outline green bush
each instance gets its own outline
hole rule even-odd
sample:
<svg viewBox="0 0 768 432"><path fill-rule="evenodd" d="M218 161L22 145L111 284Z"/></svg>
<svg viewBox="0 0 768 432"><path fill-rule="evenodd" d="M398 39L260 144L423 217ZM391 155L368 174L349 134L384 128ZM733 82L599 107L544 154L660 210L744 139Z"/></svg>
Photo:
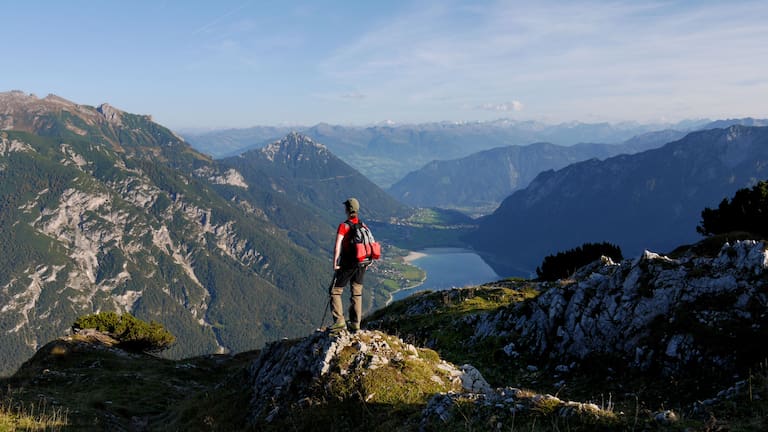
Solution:
<svg viewBox="0 0 768 432"><path fill-rule="evenodd" d="M768 191L768 181L760 181L750 189L739 189L730 201L726 197L716 209L705 208L701 214L702 220L696 229L701 235L709 236L738 231L743 231L755 234L768 239Z"/></svg>
<svg viewBox="0 0 768 432"><path fill-rule="evenodd" d="M119 315L114 312L103 312L97 314L87 315L79 317L72 326L73 330L86 329L93 329L110 335L118 341L120 347L130 351L141 352L158 352L169 348L175 341L175 337L160 324L153 321L148 323L137 318L128 313Z"/></svg>
<svg viewBox="0 0 768 432"><path fill-rule="evenodd" d="M606 242L601 243L586 243L576 248L545 257L540 267L537 267L536 272L539 280L544 281L553 281L568 277L574 273L577 269L598 259L602 256L606 256L615 261L621 261L623 257L620 247Z"/></svg>

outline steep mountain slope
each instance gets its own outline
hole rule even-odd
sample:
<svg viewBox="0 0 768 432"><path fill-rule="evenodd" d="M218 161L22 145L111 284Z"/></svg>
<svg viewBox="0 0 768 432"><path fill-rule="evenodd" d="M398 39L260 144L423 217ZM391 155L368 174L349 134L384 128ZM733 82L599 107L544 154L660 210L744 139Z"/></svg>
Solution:
<svg viewBox="0 0 768 432"><path fill-rule="evenodd" d="M683 136L682 132L669 130L651 133L636 137L622 144L578 144L571 146L560 146L548 143L538 143L521 146L507 146L476 153L461 159L432 161L419 170L410 173L387 190L401 201L415 206L472 209L494 209L505 198L515 191L524 188L541 172L552 169L559 169L573 163L593 158L602 159L624 153L629 154L657 147Z"/></svg>
<svg viewBox="0 0 768 432"><path fill-rule="evenodd" d="M734 126L729 128L696 132L660 148L632 155L621 155L603 161L591 160L571 165L558 171L547 171L536 177L526 189L515 192L503 202L497 211L480 221L478 231L467 239L487 260L500 275L530 274L546 255L578 246L586 242L607 241L619 245L627 256L637 255L644 249L667 251L679 244L690 243L698 238L695 228L705 207L715 207L722 199L768 175L768 128Z"/></svg>
<svg viewBox="0 0 768 432"><path fill-rule="evenodd" d="M175 334L179 342L168 353L174 357L232 350L240 351L261 345L268 340L301 334L317 325L318 308L325 300L324 282L319 282L316 275L328 273L327 257L333 229L302 206L269 189L269 180L248 184L236 170L221 166L196 151L167 129L152 122L149 117L126 113L105 105L96 108L80 105L52 96L41 99L18 92L0 94L0 176L0 254L5 258L0 266L0 373L10 373L42 343L65 331L78 315L103 310L129 311L144 319L159 321ZM304 218L302 227L285 227L292 220L280 216L287 211ZM307 238L292 233L305 229L316 236L299 246L292 238ZM249 202L247 196L262 196L273 205Z"/></svg>
<svg viewBox="0 0 768 432"><path fill-rule="evenodd" d="M249 151L239 156L220 160L221 164L239 171L250 184L264 178L270 178L272 182L271 187L310 209L316 214L320 215L331 224L338 223L344 216L342 202L351 196L357 197L362 204L361 215L367 219L384 220L394 216L404 216L409 213L409 209L397 201L357 171L330 152L327 147L314 141L308 137L294 132L281 139L262 148Z"/></svg>

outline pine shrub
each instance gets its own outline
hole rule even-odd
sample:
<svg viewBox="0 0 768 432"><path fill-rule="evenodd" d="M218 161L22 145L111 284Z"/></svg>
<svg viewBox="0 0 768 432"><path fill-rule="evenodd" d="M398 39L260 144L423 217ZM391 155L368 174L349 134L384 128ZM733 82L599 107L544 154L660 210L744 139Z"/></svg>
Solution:
<svg viewBox="0 0 768 432"><path fill-rule="evenodd" d="M148 323L139 319L128 313L120 315L114 312L103 312L97 314L87 315L79 317L72 326L73 330L86 329L93 329L108 334L118 340L120 347L129 351L140 352L158 352L169 348L175 341L175 337L159 323L152 321Z"/></svg>
<svg viewBox="0 0 768 432"><path fill-rule="evenodd" d="M620 247L606 242L601 243L586 243L576 248L545 257L540 267L537 267L536 272L539 280L544 281L554 281L560 279L566 278L573 274L577 269L598 259L602 256L606 256L615 261L621 261L623 257Z"/></svg>
<svg viewBox="0 0 768 432"><path fill-rule="evenodd" d="M760 181L750 189L739 189L731 200L725 198L716 209L705 208L701 213L701 221L695 230L705 236L710 236L740 231L752 233L763 238L768 238L768 181Z"/></svg>

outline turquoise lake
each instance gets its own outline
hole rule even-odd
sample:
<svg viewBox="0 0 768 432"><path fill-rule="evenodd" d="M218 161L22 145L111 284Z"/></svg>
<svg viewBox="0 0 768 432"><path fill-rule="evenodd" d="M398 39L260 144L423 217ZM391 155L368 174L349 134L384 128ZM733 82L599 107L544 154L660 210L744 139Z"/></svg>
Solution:
<svg viewBox="0 0 768 432"><path fill-rule="evenodd" d="M418 252L426 255L409 262L426 272L426 280L420 285L411 288L400 290L392 295L392 300L399 300L417 292L425 290L436 291L485 283L501 279L481 257L470 250L458 248L429 248Z"/></svg>

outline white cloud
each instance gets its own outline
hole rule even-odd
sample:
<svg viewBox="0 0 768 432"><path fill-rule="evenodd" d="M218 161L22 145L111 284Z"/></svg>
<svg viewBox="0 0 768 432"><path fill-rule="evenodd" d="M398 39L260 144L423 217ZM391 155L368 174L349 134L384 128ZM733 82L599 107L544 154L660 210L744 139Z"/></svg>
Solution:
<svg viewBox="0 0 768 432"><path fill-rule="evenodd" d="M488 103L482 104L476 107L476 109L480 110L502 112L509 112L513 111L518 112L523 110L523 104L518 101L510 101L512 102L498 103Z"/></svg>
<svg viewBox="0 0 768 432"><path fill-rule="evenodd" d="M343 99L352 100L361 100L366 98L366 95L362 93L358 92L348 92L350 93L345 93L341 95L342 100Z"/></svg>

